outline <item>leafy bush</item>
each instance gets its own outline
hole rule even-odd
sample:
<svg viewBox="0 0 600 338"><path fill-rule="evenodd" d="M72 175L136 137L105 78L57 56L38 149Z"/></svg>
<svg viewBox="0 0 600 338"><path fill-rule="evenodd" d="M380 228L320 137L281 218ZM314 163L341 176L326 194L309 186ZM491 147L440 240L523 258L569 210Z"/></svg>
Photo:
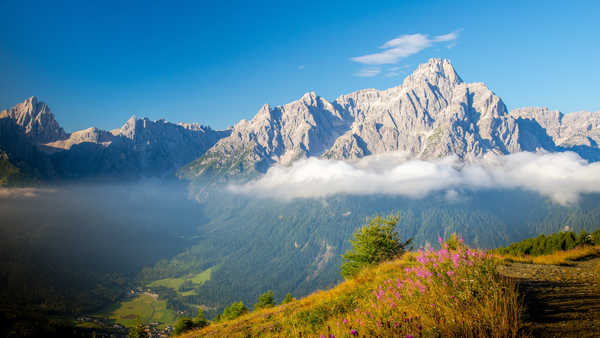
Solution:
<svg viewBox="0 0 600 338"><path fill-rule="evenodd" d="M174 326L174 333L177 335L190 330L194 328L194 324L191 318L187 317L182 317L177 320Z"/></svg>
<svg viewBox="0 0 600 338"><path fill-rule="evenodd" d="M205 319L204 314L202 309L200 309L196 318L192 319L188 317L179 318L176 322L174 326L174 333L177 335L190 330L197 328L202 328L208 326L209 322Z"/></svg>
<svg viewBox="0 0 600 338"><path fill-rule="evenodd" d="M270 290L268 292L261 294L258 298L257 302L254 306L255 310L272 307L275 305L274 297L274 293Z"/></svg>
<svg viewBox="0 0 600 338"><path fill-rule="evenodd" d="M286 304L291 302L295 300L296 299L292 297L291 293L288 292L282 301L281 304Z"/></svg>
<svg viewBox="0 0 600 338"><path fill-rule="evenodd" d="M411 240L402 243L398 234L394 229L398 222L398 217L394 216L389 216L385 218L376 216L366 225L358 229L354 234L354 238L350 240L353 248L342 255L344 261L341 267L341 274L347 278L352 277L364 267L375 264L398 257L404 253L404 250Z"/></svg>
<svg viewBox="0 0 600 338"><path fill-rule="evenodd" d="M235 302L230 306L224 309L223 313L215 318L215 321L219 322L222 321L231 320L236 318L248 312L248 310L245 306L242 301L238 302Z"/></svg>

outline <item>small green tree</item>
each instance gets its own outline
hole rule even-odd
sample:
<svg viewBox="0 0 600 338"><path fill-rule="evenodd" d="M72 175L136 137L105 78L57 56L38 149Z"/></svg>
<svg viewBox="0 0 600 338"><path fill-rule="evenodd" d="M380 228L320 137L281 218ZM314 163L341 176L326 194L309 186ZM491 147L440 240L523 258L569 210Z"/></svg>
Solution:
<svg viewBox="0 0 600 338"><path fill-rule="evenodd" d="M286 304L291 302L295 300L296 299L292 297L291 293L288 292L282 301L281 304Z"/></svg>
<svg viewBox="0 0 600 338"><path fill-rule="evenodd" d="M187 317L182 317L177 320L174 326L174 332L177 336L178 335L193 328L194 328L194 323L191 318Z"/></svg>
<svg viewBox="0 0 600 338"><path fill-rule="evenodd" d="M240 302L235 303L237 302L232 303L232 305L224 309L223 313L219 316L218 317L218 321L222 321L231 320L236 318L248 312L248 310L245 306L241 300Z"/></svg>
<svg viewBox="0 0 600 338"><path fill-rule="evenodd" d="M194 327L198 328L202 328L208 326L209 324L208 320L205 318L204 313L202 309L199 309L198 314L194 320L193 321Z"/></svg>
<svg viewBox="0 0 600 338"><path fill-rule="evenodd" d="M254 306L255 310L267 308L272 307L275 305L274 297L274 293L270 290L262 294L258 297L257 302Z"/></svg>
<svg viewBox="0 0 600 338"><path fill-rule="evenodd" d="M376 216L366 225L358 229L354 234L354 238L350 240L353 248L342 255L344 261L341 267L341 273L345 278L349 278L353 276L364 267L400 256L404 251L406 246L411 242L411 238L405 242L400 241L399 235L394 231L398 221L398 216L392 216L384 217Z"/></svg>

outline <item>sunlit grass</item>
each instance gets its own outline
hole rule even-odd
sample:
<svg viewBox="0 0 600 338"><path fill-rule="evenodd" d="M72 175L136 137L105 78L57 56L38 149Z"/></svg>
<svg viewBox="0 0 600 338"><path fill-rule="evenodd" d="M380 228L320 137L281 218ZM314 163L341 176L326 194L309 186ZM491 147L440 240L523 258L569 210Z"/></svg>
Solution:
<svg viewBox="0 0 600 338"><path fill-rule="evenodd" d="M201 272L197 274L193 274L178 278L166 278L154 281L148 284L149 287L158 287L160 286L170 288L178 293L183 296L194 295L196 291L192 290L184 291L180 291L181 285L187 281L191 281L194 285L194 287L200 286L209 280L210 280L212 272L216 267L212 267Z"/></svg>
<svg viewBox="0 0 600 338"><path fill-rule="evenodd" d="M389 336L432 336L493 337L517 336L521 323L521 308L514 284L494 273L497 261L484 252L468 249L455 241L455 245L438 251L411 252L398 259L365 269L354 278L346 281L327 291L320 291L288 304L250 313L234 320L211 325L201 330L187 333L186 337L206 336L211 337L272 336L316 337Z"/></svg>
<svg viewBox="0 0 600 338"><path fill-rule="evenodd" d="M121 302L119 306L111 312L106 314L107 317L114 319L118 323L130 327L135 325L138 317L144 323L156 322L163 323L163 326L170 324L175 321L176 315L174 311L167 308L167 301L148 294L143 294L129 300Z"/></svg>
<svg viewBox="0 0 600 338"><path fill-rule="evenodd" d="M582 246L571 250L563 251L557 251L551 254L535 256L524 255L520 256L512 255L497 255L495 256L504 262L514 262L536 264L559 265L568 266L573 265L575 261L592 256L598 256L600 252L600 246Z"/></svg>

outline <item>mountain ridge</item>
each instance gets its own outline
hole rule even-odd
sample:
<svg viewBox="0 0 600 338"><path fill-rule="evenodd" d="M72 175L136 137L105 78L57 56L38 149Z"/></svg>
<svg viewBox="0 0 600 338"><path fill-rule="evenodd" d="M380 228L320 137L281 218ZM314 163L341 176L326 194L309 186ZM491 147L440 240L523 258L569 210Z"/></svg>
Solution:
<svg viewBox="0 0 600 338"><path fill-rule="evenodd" d="M342 160L353 160L369 155L398 151L406 152L411 157L425 160L455 155L466 162L490 153L506 154L524 151L563 151L570 150L591 161L600 160L599 138L600 112L578 114L577 127L558 129L569 135L571 142L562 142L557 137L558 131L545 131L554 125L545 123L545 117L536 110L530 111L525 108L509 112L502 100L483 83L465 83L448 60L434 58L421 65L398 86L384 90L364 89L340 96L330 102L312 92L307 93L297 100L280 106L264 105L250 121L243 120L234 126L231 135L220 140L201 157L180 170L179 177L194 180L213 175L228 177L250 177L264 172L273 164L288 165L298 158L315 157ZM579 136L586 123L590 124L588 136Z"/></svg>
<svg viewBox="0 0 600 338"><path fill-rule="evenodd" d="M465 161L471 161L488 153L507 154L523 151L574 151L588 161L600 161L600 112L578 112L566 114L546 108L532 107L519 108L509 112L502 99L481 82L465 83L448 60L434 58L422 64L399 85L385 90L361 89L329 101L312 92L307 92L297 100L278 106L266 104L249 120L243 119L229 129L220 131L198 124L175 123L132 116L121 127L109 131L92 127L67 134L59 125L49 107L34 96L13 107L0 112L0 119L13 121L2 125L4 129L17 129L21 136L12 141L38 149L24 155L15 150L23 148L5 138L0 144L8 156L44 173L43 177L75 178L99 176L132 176L168 176L176 172L179 178L188 180L246 178L262 174L274 165L288 165L298 159L312 157L352 161L365 156L390 152L406 152L409 158L428 160L453 155ZM48 155L48 160L39 154L31 155L37 150Z"/></svg>
<svg viewBox="0 0 600 338"><path fill-rule="evenodd" d="M5 152L8 163L21 168L31 176L43 179L69 179L76 178L113 177L124 178L154 176L164 177L174 173L178 168L200 156L220 138L228 135L229 131L218 131L199 124L171 123L163 119L155 121L144 118L131 117L119 128L108 131L92 127L67 134L56 120L49 107L34 96L12 108L0 111L0 148Z"/></svg>

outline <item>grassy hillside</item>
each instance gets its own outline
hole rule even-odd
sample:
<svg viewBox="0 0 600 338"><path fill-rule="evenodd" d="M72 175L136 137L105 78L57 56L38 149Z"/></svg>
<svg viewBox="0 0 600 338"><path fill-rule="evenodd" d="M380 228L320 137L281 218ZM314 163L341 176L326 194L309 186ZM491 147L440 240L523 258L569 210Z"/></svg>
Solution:
<svg viewBox="0 0 600 338"><path fill-rule="evenodd" d="M482 337L517 336L521 322L521 309L515 287L507 280L495 273L496 259L482 251L469 249L456 240L444 244L442 249L406 253L401 258L366 269L353 278L345 281L328 291L320 291L287 304L252 312L233 320L209 325L205 328L184 334L185 337L205 336L210 337L275 336L318 337L387 336L424 336L428 337L447 336Z"/></svg>

